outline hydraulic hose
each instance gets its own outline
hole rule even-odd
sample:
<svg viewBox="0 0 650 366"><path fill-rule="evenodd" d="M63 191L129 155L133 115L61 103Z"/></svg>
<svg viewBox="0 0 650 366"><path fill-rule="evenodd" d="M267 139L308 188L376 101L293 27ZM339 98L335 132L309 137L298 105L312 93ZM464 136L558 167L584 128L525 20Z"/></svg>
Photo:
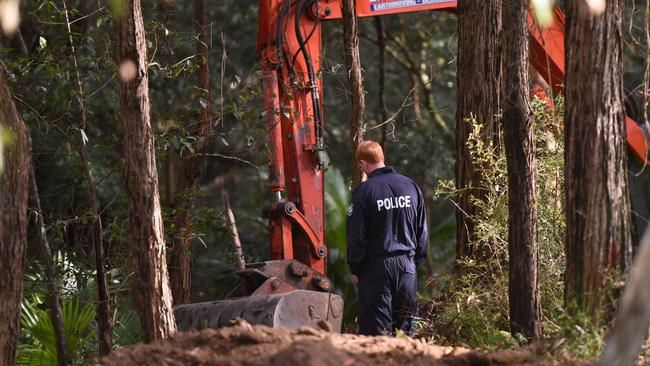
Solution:
<svg viewBox="0 0 650 366"><path fill-rule="evenodd" d="M320 100L317 81L313 66L313 63L308 51L307 51L300 27L301 23L300 19L303 14L312 3L318 4L318 0L300 0L295 15L295 31L300 50L304 57L306 64L308 73L308 77L310 84L312 105L313 105L315 127L316 143L316 150L322 150L323 146L322 133L322 120ZM321 154L319 154L319 165L322 167L324 163L322 160Z"/></svg>
<svg viewBox="0 0 650 366"><path fill-rule="evenodd" d="M281 72L282 65L283 49L284 42L283 31L283 26L284 18L291 6L291 0L286 0L282 5L279 13L278 18L276 29L276 53L278 62L277 67L278 72Z"/></svg>

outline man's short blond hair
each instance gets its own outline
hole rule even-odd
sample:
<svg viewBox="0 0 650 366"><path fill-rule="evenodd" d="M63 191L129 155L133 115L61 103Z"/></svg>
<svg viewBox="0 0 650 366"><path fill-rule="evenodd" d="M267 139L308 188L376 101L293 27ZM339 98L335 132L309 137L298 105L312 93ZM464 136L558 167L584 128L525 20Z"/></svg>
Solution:
<svg viewBox="0 0 650 366"><path fill-rule="evenodd" d="M356 157L358 161L363 160L371 164L379 163L384 161L384 155L382 147L377 142L369 140L365 140L359 144L356 150Z"/></svg>

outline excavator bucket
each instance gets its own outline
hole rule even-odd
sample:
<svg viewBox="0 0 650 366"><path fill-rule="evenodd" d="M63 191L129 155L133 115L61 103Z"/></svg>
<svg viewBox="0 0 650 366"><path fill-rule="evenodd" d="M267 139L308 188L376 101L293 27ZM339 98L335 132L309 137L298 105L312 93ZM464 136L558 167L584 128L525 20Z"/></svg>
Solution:
<svg viewBox="0 0 650 366"><path fill-rule="evenodd" d="M264 296L254 296L235 299L176 306L174 310L177 321L177 327L179 331L199 330L207 328L217 328L229 325L233 319L241 318L252 324L259 324L274 327L282 327L290 329L296 329L301 326L309 326L315 328L323 328L340 332L342 321L343 301L340 296L334 294L304 290L295 290L290 292Z"/></svg>
<svg viewBox="0 0 650 366"><path fill-rule="evenodd" d="M329 279L296 260L276 260L246 265L246 269L236 272L243 281L227 296L226 300L180 305L174 308L178 330L185 331L228 326L235 318L241 318L252 324L260 324L275 327L284 327L290 329L306 326L340 332L342 324L343 310L343 301L341 297L331 293L331 283Z"/></svg>

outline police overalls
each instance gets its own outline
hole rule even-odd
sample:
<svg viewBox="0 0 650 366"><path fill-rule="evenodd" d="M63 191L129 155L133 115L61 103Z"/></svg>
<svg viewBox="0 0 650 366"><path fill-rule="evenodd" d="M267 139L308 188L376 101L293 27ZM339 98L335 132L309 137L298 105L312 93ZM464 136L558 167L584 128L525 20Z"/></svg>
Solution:
<svg viewBox="0 0 650 366"><path fill-rule="evenodd" d="M414 332L413 319L418 313L416 267L427 255L428 239L425 210L423 195L417 185L409 178L399 174L391 167L383 167L370 173L367 181L360 184L353 193L352 203L348 209L347 226L347 237L348 247L347 260L352 273L359 278L358 294L359 298L358 319L360 334L370 335L391 334L400 329L410 336Z"/></svg>

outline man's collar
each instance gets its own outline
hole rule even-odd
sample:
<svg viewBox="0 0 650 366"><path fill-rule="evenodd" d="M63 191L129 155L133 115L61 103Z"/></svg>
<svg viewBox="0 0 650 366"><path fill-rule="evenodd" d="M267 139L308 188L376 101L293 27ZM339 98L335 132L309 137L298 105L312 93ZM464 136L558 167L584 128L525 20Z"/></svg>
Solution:
<svg viewBox="0 0 650 366"><path fill-rule="evenodd" d="M392 173L395 173L395 169L391 166L386 166L384 167L375 169L368 175L368 179L369 178L380 175Z"/></svg>

